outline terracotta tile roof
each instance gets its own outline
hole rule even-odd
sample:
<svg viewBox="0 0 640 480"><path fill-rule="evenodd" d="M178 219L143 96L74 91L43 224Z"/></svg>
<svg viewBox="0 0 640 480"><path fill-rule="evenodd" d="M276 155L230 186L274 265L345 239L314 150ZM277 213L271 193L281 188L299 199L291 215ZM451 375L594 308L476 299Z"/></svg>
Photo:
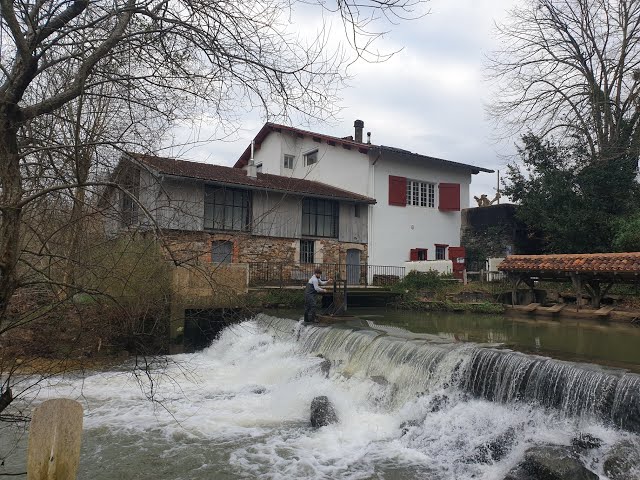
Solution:
<svg viewBox="0 0 640 480"><path fill-rule="evenodd" d="M640 273L640 251L630 253L610 253L588 254L565 254L543 255L510 255L498 265L499 270L507 272L540 271L574 272L619 273Z"/></svg>
<svg viewBox="0 0 640 480"><path fill-rule="evenodd" d="M246 171L240 169L210 164L140 154L130 153L129 156L150 168L161 174L204 180L222 184L247 186L252 189L264 190L298 194L324 198L330 198L372 204L377 203L374 199L319 182L283 176L259 173L255 179L247 176Z"/></svg>
<svg viewBox="0 0 640 480"><path fill-rule="evenodd" d="M325 142L330 145L337 146L341 146L346 149L355 150L363 154L367 154L372 150L382 152L391 152L397 155L408 156L420 160L460 168L471 169L472 173L476 174L480 172L493 173L493 170L466 164L414 153L403 149L387 146L356 142L352 137L336 137L300 129L284 125L267 122L254 138L254 147L257 151L266 137L272 132L279 132L286 131L301 137L309 137L318 142ZM251 145L248 145L245 150L234 165L234 168L241 168L247 165L250 157Z"/></svg>

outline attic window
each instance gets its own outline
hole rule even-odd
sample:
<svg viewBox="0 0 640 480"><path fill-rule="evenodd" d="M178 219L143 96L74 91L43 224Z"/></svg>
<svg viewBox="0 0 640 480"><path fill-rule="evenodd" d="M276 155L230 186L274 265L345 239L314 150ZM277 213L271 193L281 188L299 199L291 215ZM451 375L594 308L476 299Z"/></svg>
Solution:
<svg viewBox="0 0 640 480"><path fill-rule="evenodd" d="M284 156L283 163L283 167L286 169L293 169L294 163L294 156L292 155L285 154Z"/></svg>
<svg viewBox="0 0 640 480"><path fill-rule="evenodd" d="M318 151L317 149L312 151L305 154L304 155L304 162L305 166L313 165L313 164L317 163L318 159Z"/></svg>

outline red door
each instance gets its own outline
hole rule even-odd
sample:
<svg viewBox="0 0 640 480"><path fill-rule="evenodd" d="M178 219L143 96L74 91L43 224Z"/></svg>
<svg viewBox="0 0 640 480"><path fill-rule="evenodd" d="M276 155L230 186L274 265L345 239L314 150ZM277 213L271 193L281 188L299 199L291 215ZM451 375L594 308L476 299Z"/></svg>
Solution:
<svg viewBox="0 0 640 480"><path fill-rule="evenodd" d="M465 247L449 247L448 250L449 259L452 260L453 266L453 273L454 277L459 279L463 279L463 272L466 266L465 263Z"/></svg>

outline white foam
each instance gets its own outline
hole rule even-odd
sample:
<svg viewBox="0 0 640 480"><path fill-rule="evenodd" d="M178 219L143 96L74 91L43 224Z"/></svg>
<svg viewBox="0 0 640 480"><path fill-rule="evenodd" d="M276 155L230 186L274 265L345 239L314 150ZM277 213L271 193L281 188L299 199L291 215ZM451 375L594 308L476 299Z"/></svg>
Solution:
<svg viewBox="0 0 640 480"><path fill-rule="evenodd" d="M411 399L399 405L389 401L394 389L379 384L363 375L344 376L339 367L334 367L327 379L318 368L323 359L299 352L294 338L273 333L251 321L224 331L220 338L203 352L172 357L173 362L161 371L153 372L158 403L150 403L145 396L151 386L143 377L144 390L130 373L115 372L93 375L83 379L55 379L43 395L77 398L86 406L85 428L157 439L158 454L168 455L174 450L184 448L189 439L188 449L218 448L223 451L237 477L257 476L276 479L305 478L329 478L362 479L374 477L391 469L405 473L399 476L440 479L500 479L518 462L527 447L536 443L568 444L577 432L591 432L606 443L591 455L596 456L627 434L593 423L568 419L528 405L503 405L465 398L460 392L443 390ZM468 461L478 446L487 443L510 428L516 429L516 441L510 453L496 464L483 465ZM317 395L326 395L334 403L340 423L315 430L308 426L310 401ZM435 395L449 397L440 410L431 412ZM192 472L192 478L207 478L206 473L212 466L203 462L199 472ZM400 426L404 421L415 421L404 436Z"/></svg>

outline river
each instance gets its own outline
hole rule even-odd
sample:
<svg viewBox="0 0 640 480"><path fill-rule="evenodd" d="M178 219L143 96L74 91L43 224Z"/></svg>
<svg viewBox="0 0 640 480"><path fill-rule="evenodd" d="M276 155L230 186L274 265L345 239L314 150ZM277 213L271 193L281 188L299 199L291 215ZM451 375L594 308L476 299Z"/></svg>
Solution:
<svg viewBox="0 0 640 480"><path fill-rule="evenodd" d="M624 439L640 444L638 435L615 425L636 425L625 417L618 393L625 378L624 397L638 394L634 375L552 361L451 340L441 326L420 340L396 339L369 329L301 327L291 320L265 316L225 329L219 339L204 351L170 357L170 362L152 371L150 377L133 377L130 368L78 377L54 377L38 391L38 402L49 397L77 398L86 409L79 479L191 479L366 479L501 480L532 444L548 443L568 445L577 434L589 433L604 441L601 447L582 454L582 462L606 480L601 460L612 446ZM495 371L517 371L511 366L529 363L527 379L539 374L543 389L514 392L482 377L482 355L491 355ZM315 430L309 426L309 407L313 397L326 394L335 405L340 422ZM17 440L19 447L8 458L0 473L23 470L25 437L5 430L0 440L3 455ZM497 461L477 461L478 449L508 431L517 432L505 456ZM610 376L619 384L605 414L603 406L591 398ZM545 392L547 376L556 384L566 377L562 391L546 392L555 401L547 404L534 396ZM322 372L319 352L332 361L328 377ZM146 398L152 384L156 402L152 403ZM464 338L484 342L498 338Z"/></svg>

